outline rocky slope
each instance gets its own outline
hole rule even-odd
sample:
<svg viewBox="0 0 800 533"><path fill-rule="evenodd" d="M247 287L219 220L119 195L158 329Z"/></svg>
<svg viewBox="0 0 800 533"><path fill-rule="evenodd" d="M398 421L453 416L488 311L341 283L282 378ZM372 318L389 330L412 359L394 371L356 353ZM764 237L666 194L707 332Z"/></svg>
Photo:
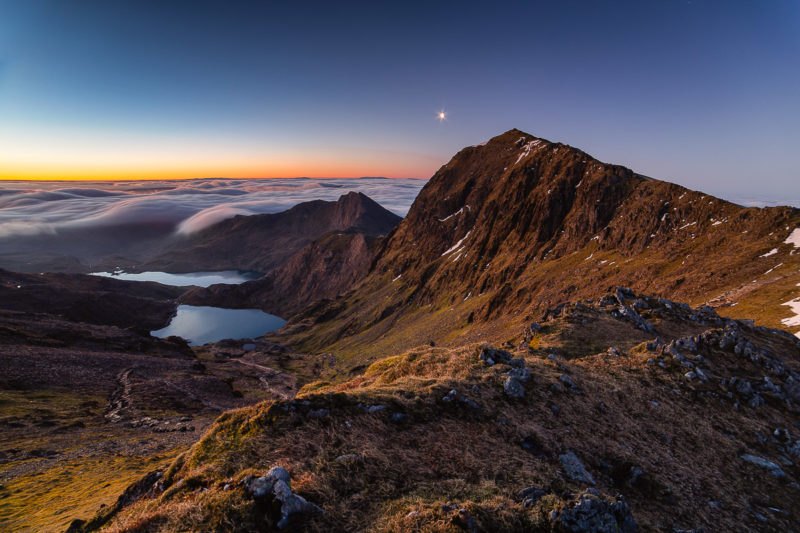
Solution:
<svg viewBox="0 0 800 533"><path fill-rule="evenodd" d="M333 298L350 289L367 274L377 250L381 243L381 239L354 232L332 232L310 243L264 277L237 285L218 284L205 288L191 289L180 297L180 302L192 305L207 305L231 308L259 308L270 313L285 317L292 316L317 300Z"/></svg>
<svg viewBox="0 0 800 533"><path fill-rule="evenodd" d="M238 216L218 223L197 233L177 241L171 245L169 250L138 268L142 270L157 270L171 272L189 272L237 269L268 273L311 242L332 231L338 232L349 231L371 236L383 235L391 231L401 219L361 193L350 192L342 196L335 202L318 200L299 204L285 212L264 215Z"/></svg>
<svg viewBox="0 0 800 533"><path fill-rule="evenodd" d="M429 180L400 224L387 239L367 277L356 291L310 310L296 318L280 339L306 350L370 351L376 354L398 351L427 340L450 342L467 330L477 335L483 325L495 323L516 326L562 300L591 297L618 284L696 304L709 303L737 316L751 317L776 328L792 311L780 304L797 296L800 273L800 253L790 237L800 224L800 210L789 208L745 208L669 183L646 178L620 166L603 163L577 149L512 130L480 146L464 148Z"/></svg>
<svg viewBox="0 0 800 533"><path fill-rule="evenodd" d="M798 531L800 500L800 340L787 333L721 317L714 311L620 289L601 298L548 308L546 319L517 332L504 347L475 344L452 348L423 346L377 361L356 377L307 384L293 400L278 400L224 414L189 452L180 456L168 468L152 472L91 521L73 523L73 531L164 531L189 530L264 531L594 531Z"/></svg>

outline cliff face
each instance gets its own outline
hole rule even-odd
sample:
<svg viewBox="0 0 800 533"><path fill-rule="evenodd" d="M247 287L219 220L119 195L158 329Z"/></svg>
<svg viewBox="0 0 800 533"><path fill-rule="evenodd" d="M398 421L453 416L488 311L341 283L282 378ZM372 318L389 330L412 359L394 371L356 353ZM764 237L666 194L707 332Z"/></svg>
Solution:
<svg viewBox="0 0 800 533"><path fill-rule="evenodd" d="M371 271L355 295L343 297L323 308L318 306L297 319L284 339L309 349L322 348L332 343L365 345L383 337L404 337L392 350L429 339L442 340L467 324L484 324L513 314L531 318L550 305L573 298L588 298L620 285L692 302L728 306L740 316L756 316L759 321L776 327L789 310L779 304L797 283L800 256L786 238L800 223L800 212L792 208L746 208L673 184L647 178L621 166L605 164L577 149L512 130L480 146L465 148L431 178L397 228L386 240ZM420 335L404 334L411 328ZM314 324L313 331L301 325Z"/></svg>
<svg viewBox="0 0 800 533"><path fill-rule="evenodd" d="M237 285L218 285L190 290L180 298L181 302L192 305L208 305L238 308L259 308L282 317L289 317L300 311L307 305L320 299L333 298L348 290L366 275L381 239L351 232L345 233L332 232L307 245L281 265L262 278Z"/></svg>
<svg viewBox="0 0 800 533"><path fill-rule="evenodd" d="M175 243L170 250L138 268L174 272L235 269L256 271L266 273L280 265L305 246L328 232L349 230L373 236L386 234L396 226L400 218L361 193L350 192L342 196L335 202L318 200L299 204L283 213L235 217L223 221Z"/></svg>

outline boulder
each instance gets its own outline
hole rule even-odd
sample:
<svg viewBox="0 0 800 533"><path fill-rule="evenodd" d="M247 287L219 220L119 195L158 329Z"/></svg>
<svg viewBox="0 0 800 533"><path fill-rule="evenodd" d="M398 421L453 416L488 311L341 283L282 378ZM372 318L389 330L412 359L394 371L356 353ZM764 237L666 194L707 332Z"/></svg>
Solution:
<svg viewBox="0 0 800 533"><path fill-rule="evenodd" d="M504 390L507 397L514 399L520 399L525 397L525 390L521 382L517 378L513 377L508 377L504 383Z"/></svg>
<svg viewBox="0 0 800 533"><path fill-rule="evenodd" d="M580 482L587 483L591 485L595 485L594 479L577 456L571 451L567 451L566 453L559 456L563 467L566 474L569 479Z"/></svg>
<svg viewBox="0 0 800 533"><path fill-rule="evenodd" d="M587 533L634 533L638 531L638 527L631 513L630 507L620 495L613 501L606 500L588 492L584 492L575 500L563 507L552 512L550 518L551 526L554 532Z"/></svg>
<svg viewBox="0 0 800 533"><path fill-rule="evenodd" d="M293 492L290 485L290 475L284 468L276 466L270 469L266 476L257 478L250 478L245 481L246 492L255 500L272 508L275 512L276 525L280 529L286 529L290 524L293 515L304 515L321 513L322 509Z"/></svg>

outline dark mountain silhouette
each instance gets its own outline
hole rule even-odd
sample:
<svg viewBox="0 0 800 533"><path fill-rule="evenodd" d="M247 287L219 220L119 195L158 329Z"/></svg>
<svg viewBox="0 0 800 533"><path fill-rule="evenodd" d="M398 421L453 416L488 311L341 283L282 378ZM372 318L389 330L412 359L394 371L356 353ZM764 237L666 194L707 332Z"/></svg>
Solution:
<svg viewBox="0 0 800 533"><path fill-rule="evenodd" d="M335 202L316 200L299 204L282 213L232 217L174 243L169 250L139 268L143 270L160 270L170 272L190 272L235 269L256 271L265 273L282 264L290 257L312 241L331 231L351 231L370 236L386 234L396 226L400 218L378 204L362 193L351 192L342 196Z"/></svg>

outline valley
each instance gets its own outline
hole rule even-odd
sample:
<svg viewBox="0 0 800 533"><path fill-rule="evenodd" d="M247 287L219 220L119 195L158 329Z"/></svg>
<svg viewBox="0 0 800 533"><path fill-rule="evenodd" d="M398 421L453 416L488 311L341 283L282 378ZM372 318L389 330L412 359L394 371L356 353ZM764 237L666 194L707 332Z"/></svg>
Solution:
<svg viewBox="0 0 800 533"><path fill-rule="evenodd" d="M334 202L308 201L281 213L229 217L140 260L108 259L107 271L164 273L166 280L192 280L186 274L229 272L225 277L181 286L72 273L0 273L0 526L23 531L164 531L187 530L271 531L288 527L311 531L557 531L796 530L800 500L800 339L789 302L800 296L800 210L790 207L746 208L599 161L575 148L511 130L482 144L461 150L428 181L402 219L360 193L347 193ZM158 333L185 310L205 308L269 313L287 320L257 333L203 342ZM221 314L198 319L210 329Z"/></svg>

